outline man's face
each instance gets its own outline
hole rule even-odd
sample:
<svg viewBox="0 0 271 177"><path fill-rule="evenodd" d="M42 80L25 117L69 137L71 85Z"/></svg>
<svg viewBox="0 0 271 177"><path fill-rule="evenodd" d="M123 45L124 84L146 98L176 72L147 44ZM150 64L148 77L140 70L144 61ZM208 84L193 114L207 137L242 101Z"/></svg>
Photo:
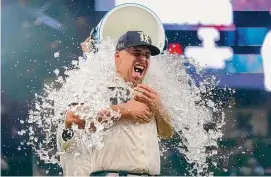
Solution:
<svg viewBox="0 0 271 177"><path fill-rule="evenodd" d="M115 60L117 72L125 79L125 81L131 82L135 85L141 83L142 83L143 80L149 68L150 62L150 57L151 55L150 50L144 47L132 47L130 48L119 51L118 50L115 54Z"/></svg>

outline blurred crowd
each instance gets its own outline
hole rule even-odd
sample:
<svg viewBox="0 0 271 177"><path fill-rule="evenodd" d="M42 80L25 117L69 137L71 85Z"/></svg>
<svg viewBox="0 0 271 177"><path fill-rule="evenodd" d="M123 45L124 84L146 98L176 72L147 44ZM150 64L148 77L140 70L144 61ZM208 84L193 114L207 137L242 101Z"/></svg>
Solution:
<svg viewBox="0 0 271 177"><path fill-rule="evenodd" d="M250 135L249 131L239 129L241 130L237 130L239 133L238 137L231 139L224 138L220 143L218 155L213 157L212 161L217 163L216 167L212 168L211 166L210 171L214 173L214 175L221 176L271 176L271 140L270 136L268 137L260 137L256 135ZM189 166L186 162L184 157L180 154L178 150L173 148L166 153L164 159L162 156L162 173L165 175L182 175L187 174L187 169L189 169Z"/></svg>

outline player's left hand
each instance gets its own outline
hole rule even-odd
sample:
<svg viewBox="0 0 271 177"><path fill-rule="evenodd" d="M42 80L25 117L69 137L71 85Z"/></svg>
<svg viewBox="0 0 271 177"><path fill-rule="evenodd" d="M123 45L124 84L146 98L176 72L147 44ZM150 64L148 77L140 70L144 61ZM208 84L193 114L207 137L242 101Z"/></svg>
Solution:
<svg viewBox="0 0 271 177"><path fill-rule="evenodd" d="M149 107L153 113L157 113L160 110L162 106L160 96L156 91L147 85L145 84L139 84L134 88L135 94L135 100L146 103Z"/></svg>
<svg viewBox="0 0 271 177"><path fill-rule="evenodd" d="M85 53L85 52L89 52L88 42L89 43L91 39L91 37L88 37L85 41L80 44L81 46L82 51Z"/></svg>

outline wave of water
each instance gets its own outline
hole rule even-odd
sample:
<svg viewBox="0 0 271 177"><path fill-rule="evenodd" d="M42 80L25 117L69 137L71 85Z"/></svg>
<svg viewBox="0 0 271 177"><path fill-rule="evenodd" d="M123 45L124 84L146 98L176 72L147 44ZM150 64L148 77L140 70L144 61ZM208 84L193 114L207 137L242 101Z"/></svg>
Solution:
<svg viewBox="0 0 271 177"><path fill-rule="evenodd" d="M86 120L86 127L92 122L96 123L97 131L93 133L86 132L85 137L77 141L78 145L87 148L94 146L102 146L102 138L104 134L104 126L98 124L95 118L101 109L109 108L110 104L108 98L110 96L107 90L109 78L115 77L114 53L115 43L111 41L105 41L99 45L99 51L96 53L89 53L86 61L82 58L73 62L75 69L66 70L65 74L69 77L58 76L57 80L49 85L45 86L42 94L37 94L29 112L29 117L27 120L27 128L19 132L20 135L27 133L29 137L28 145L32 145L39 157L47 163L59 163L56 141L57 130L58 126L64 124L64 119L65 111L71 107L67 106L72 103L83 103L85 104L72 107L73 111L78 114L81 118ZM189 172L196 170L196 174L208 173L209 176L207 158L216 153L217 145L218 140L222 138L222 134L221 129L224 123L224 115L218 120L213 120L213 114L220 111L220 103L215 103L207 97L212 95L212 89L217 86L217 82L215 78L211 77L206 78L200 83L196 83L186 71L188 62L196 67L195 73L200 75L201 71L199 67L191 60L185 59L179 56L166 54L151 58L150 69L144 82L151 87L156 89L160 94L163 105L173 120L173 125L175 130L182 141L178 148L185 157L188 163L195 165ZM113 81L122 84L124 88L132 90L131 85L120 78ZM206 131L205 124L212 122L216 125L216 129ZM211 153L207 152L206 147L212 147ZM55 74L59 74L57 69ZM116 113L110 115L115 116Z"/></svg>

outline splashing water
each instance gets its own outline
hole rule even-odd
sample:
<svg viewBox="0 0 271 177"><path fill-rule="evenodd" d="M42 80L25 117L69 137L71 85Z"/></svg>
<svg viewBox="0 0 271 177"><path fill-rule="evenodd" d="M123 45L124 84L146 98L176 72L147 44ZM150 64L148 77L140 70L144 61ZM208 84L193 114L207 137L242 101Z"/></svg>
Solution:
<svg viewBox="0 0 271 177"><path fill-rule="evenodd" d="M20 136L28 132L29 138L28 145L32 145L39 157L47 163L59 163L56 139L58 127L64 124L64 119L65 111L70 109L86 121L86 127L87 129L92 121L97 129L95 133L86 131L83 137L77 140L78 147L90 148L94 146L101 147L103 135L105 134L104 128L112 125L112 122L103 125L98 123L95 119L101 110L110 106L110 102L108 98L112 97L112 93L107 91L107 86L112 82L132 91L131 84L125 82L120 78L116 77L114 61L113 58L114 54L115 42L109 41L105 41L98 45L99 51L96 53L89 53L86 60L79 58L78 62L72 61L76 68L65 72L68 77L66 78L59 76L55 82L45 86L43 94L40 95L36 94L36 98L29 112L29 117L27 121L28 128L19 132ZM206 161L212 154L206 152L206 147L218 147L217 142L222 136L221 128L224 123L224 116L216 122L216 130L205 131L204 127L205 124L213 121L212 114L219 111L217 105L209 99L200 97L202 94L211 95L211 90L216 87L217 83L215 79L210 77L206 79L197 85L187 73L185 69L188 62L196 66L193 60L186 59L173 55L165 54L152 58L150 69L146 77L144 82L153 88L155 88L160 95L165 108L173 120L173 126L183 142L179 146L180 152L184 154L187 162L194 164L193 170L200 174L208 169ZM119 112L111 112L110 116L118 116ZM77 106L69 107L70 103L79 103ZM196 67L195 73L201 73L200 68ZM73 129L78 129L74 125ZM60 72L54 72L58 75ZM117 78L112 80L111 78Z"/></svg>

